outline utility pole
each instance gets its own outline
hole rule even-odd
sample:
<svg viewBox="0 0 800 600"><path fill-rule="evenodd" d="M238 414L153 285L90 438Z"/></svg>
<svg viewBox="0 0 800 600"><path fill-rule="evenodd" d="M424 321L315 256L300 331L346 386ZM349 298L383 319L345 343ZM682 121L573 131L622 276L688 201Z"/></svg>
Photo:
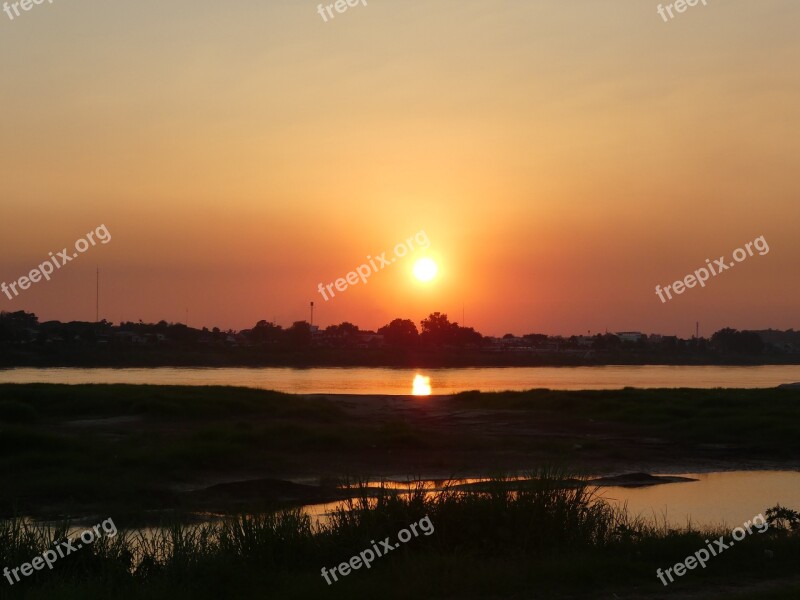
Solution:
<svg viewBox="0 0 800 600"><path fill-rule="evenodd" d="M313 321L314 305L314 301L310 302L310 326L314 327L313 326Z"/></svg>
<svg viewBox="0 0 800 600"><path fill-rule="evenodd" d="M97 267L96 272L96 323L99 323L99 271L99 267Z"/></svg>

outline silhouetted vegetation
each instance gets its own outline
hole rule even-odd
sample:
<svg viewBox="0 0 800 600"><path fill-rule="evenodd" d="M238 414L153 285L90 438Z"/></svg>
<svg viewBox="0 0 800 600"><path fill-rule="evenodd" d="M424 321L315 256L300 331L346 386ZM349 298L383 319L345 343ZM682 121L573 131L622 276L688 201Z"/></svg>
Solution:
<svg viewBox="0 0 800 600"><path fill-rule="evenodd" d="M500 479L481 492L450 488L433 495L414 485L406 495L389 489L355 491L359 498L337 509L327 522L317 523L300 510L242 516L202 525L169 524L145 531L122 529L114 538L104 538L56 562L52 570L37 571L10 588L4 580L0 594L30 598L214 598L253 597L290 599L321 598L481 598L526 596L533 585L539 598L558 592L593 598L633 592L640 599L664 590L655 576L656 569L669 566L707 545L704 540L731 534L725 529L678 529L630 518L624 510L614 509L595 496L586 481L549 469L531 474L536 485L511 493ZM748 586L759 580L771 580L772 593L797 591L796 580L781 579L793 571L800 554L800 535L769 530L753 536L672 584L670 591L709 589L721 583ZM0 564L14 566L27 562L67 536L67 523L56 527L34 525L18 519L0 524ZM433 524L433 534L419 536L363 568L327 586L320 569L338 565L386 536L395 541L398 531L425 517Z"/></svg>
<svg viewBox="0 0 800 600"><path fill-rule="evenodd" d="M800 362L800 332L719 330L709 339L692 339L628 332L563 336L538 334L487 336L450 320L446 314L435 312L420 322L419 330L412 320L397 318L375 331L363 330L348 321L322 329L300 320L287 328L261 319L251 330L194 329L180 323L137 323L39 322L35 314L20 312L0 314L0 367L25 366L240 366L276 365L295 366L405 366L422 367L641 364L795 364Z"/></svg>
<svg viewBox="0 0 800 600"><path fill-rule="evenodd" d="M758 354L762 352L764 348L764 343L757 333L748 331L739 331L729 328L725 328L715 333L711 339L712 344L724 352L742 354Z"/></svg>
<svg viewBox="0 0 800 600"><path fill-rule="evenodd" d="M800 451L800 389L547 391L492 393L467 392L450 398L432 398L400 404L371 398L369 411L357 403L244 388L111 385L0 385L0 516L24 510L27 515L91 514L100 508L122 514L138 510L205 510L217 513L265 509L340 498L325 486L293 486L282 480L292 477L346 476L358 473L443 471L447 473L523 469L543 461L597 471L637 463L674 465L676 461L762 461L772 466L793 463ZM244 481L265 478L252 487L193 493L179 492L188 486L203 489L223 481Z"/></svg>

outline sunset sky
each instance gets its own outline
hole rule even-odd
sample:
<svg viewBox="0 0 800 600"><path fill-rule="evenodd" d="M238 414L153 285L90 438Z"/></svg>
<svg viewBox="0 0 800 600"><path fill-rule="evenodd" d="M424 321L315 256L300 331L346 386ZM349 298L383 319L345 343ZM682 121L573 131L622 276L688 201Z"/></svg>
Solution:
<svg viewBox="0 0 800 600"><path fill-rule="evenodd" d="M317 12L317 2L302 0L53 1L11 20L0 11L0 203L0 281L11 282L104 223L113 237L109 244L97 246L12 300L0 295L0 310L36 312L42 320L94 320L95 268L101 269L101 319L183 321L188 307L190 325L241 329L265 318L285 325L308 317L308 302L316 302L315 322L324 326L346 320L374 329L399 316L418 321L435 310L449 316L488 335L537 332L559 334L630 330L689 336L698 320L705 336L722 327L800 329L800 234L800 38L800 4L795 0L709 0L664 23L653 0L530 0L370 0L325 23ZM771 252L750 259L663 305L654 292L763 234ZM422 230L432 247L400 261L326 302L316 290ZM430 283L420 283L410 274L416 257L434 257L440 274Z"/></svg>

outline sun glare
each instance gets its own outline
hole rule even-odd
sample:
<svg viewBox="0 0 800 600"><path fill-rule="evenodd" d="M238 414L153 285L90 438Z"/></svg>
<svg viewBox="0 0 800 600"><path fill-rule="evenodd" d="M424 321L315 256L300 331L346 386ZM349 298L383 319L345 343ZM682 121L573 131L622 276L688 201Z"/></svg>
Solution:
<svg viewBox="0 0 800 600"><path fill-rule="evenodd" d="M419 280L424 282L431 281L437 274L438 268L435 262L429 258L422 258L416 262L413 268L414 276Z"/></svg>
<svg viewBox="0 0 800 600"><path fill-rule="evenodd" d="M412 394L416 396L426 396L430 395L432 391L430 381L430 377L416 374L413 381Z"/></svg>

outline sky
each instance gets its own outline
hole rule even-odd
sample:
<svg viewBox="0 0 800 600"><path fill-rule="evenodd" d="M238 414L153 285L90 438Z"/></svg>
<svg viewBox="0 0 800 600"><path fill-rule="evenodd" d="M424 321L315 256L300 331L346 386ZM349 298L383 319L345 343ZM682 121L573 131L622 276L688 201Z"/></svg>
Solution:
<svg viewBox="0 0 800 600"><path fill-rule="evenodd" d="M353 322L367 330L399 317L418 321L436 310L487 335L536 333L561 334L630 330L690 336L698 320L705 336L721 327L799 329L800 172L800 4L793 0L707 0L665 22L649 0L370 0L324 21L315 2L303 0L52 1L11 19L0 11L0 282L11 282L103 224L112 240L95 246L17 296L0 295L0 310L37 312L41 320L95 320L95 269L101 270L101 319L184 322L196 327L246 328L263 319L285 325L309 317L309 302L315 302L314 324ZM770 248L668 301L660 301L654 287L668 285L763 235ZM430 248L419 249L326 301L318 290L423 230ZM411 275L416 258L432 257L440 268L436 279L423 284Z"/></svg>

